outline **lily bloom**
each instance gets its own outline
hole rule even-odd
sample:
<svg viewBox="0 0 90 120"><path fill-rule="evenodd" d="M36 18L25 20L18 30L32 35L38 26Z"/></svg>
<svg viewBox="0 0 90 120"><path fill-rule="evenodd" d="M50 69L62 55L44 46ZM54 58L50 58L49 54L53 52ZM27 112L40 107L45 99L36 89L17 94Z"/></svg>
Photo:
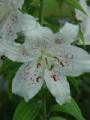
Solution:
<svg viewBox="0 0 90 120"><path fill-rule="evenodd" d="M17 62L23 62L27 60L28 62L30 59L30 58L29 54L28 54L24 44L17 43L16 44L15 39L17 39L17 34L18 32L22 32L25 36L27 29L28 25L29 25L29 31L31 28L32 30L35 25L39 26L39 23L37 23L35 18L27 14L25 14L19 11L19 8L21 8L24 2L24 0L1 0L0 3L0 56L4 55L10 59Z"/></svg>
<svg viewBox="0 0 90 120"><path fill-rule="evenodd" d="M19 19L20 14L19 16L20 12L19 9L21 8L24 2L24 0L1 0L0 3L0 38L3 38L5 40L10 41L8 40L14 41L17 37L17 32L19 32L21 28L20 27L20 17Z"/></svg>
<svg viewBox="0 0 90 120"><path fill-rule="evenodd" d="M89 61L90 63L90 56L87 52L80 48L70 45L76 39L78 32L78 27L77 25L73 25L69 23L66 23L61 29L58 33L53 33L49 28L40 26L33 27L33 29L29 31L27 31L26 35L25 48L30 56L31 60L27 61L20 67L15 76L12 83L12 91L13 93L18 95L24 97L24 98L26 102L28 101L37 94L44 84L46 84L51 93L55 98L58 104L62 105L63 104L70 101L71 97L70 93L70 89L69 84L67 80L67 76L78 76L84 73L85 72L89 72L90 70Z"/></svg>
<svg viewBox="0 0 90 120"><path fill-rule="evenodd" d="M80 4L83 8L86 13L88 14L86 15L80 11L78 10L76 10L76 18L79 20L81 20L80 26L81 28L81 30L84 36L85 42L86 45L90 45L90 7L87 5L86 0L79 0Z"/></svg>
<svg viewBox="0 0 90 120"><path fill-rule="evenodd" d="M40 27L40 24L35 20L37 19L27 14L20 13L19 15L19 19L21 24L20 25L20 33L21 31L25 38L25 43L21 43L23 44L15 42L15 38L16 37L12 36L12 39L6 39L8 38L5 36L0 38L0 51L1 55L0 53L1 56L4 55L10 59L17 62L23 62L30 61L32 57L30 53L29 55L29 51L28 53L27 50L25 46L26 46L25 44L28 39L27 40L28 31L32 31L35 27ZM11 37L10 34L8 36L9 38Z"/></svg>

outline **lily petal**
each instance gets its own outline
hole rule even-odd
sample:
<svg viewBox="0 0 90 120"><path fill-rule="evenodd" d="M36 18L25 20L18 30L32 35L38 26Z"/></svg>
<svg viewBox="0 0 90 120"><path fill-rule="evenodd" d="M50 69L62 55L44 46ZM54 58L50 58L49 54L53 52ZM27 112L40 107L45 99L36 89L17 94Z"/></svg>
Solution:
<svg viewBox="0 0 90 120"><path fill-rule="evenodd" d="M3 52L1 53L10 59L17 62L24 62L31 61L33 59L28 53L24 46L24 45L16 43L11 44L8 42L1 40L0 43L0 52Z"/></svg>
<svg viewBox="0 0 90 120"><path fill-rule="evenodd" d="M76 10L76 18L79 20L83 20L88 16L86 15L82 12L81 11L76 9L75 12ZM88 7L86 3L86 0L79 0L79 2L82 7L87 14L89 14L88 9Z"/></svg>
<svg viewBox="0 0 90 120"><path fill-rule="evenodd" d="M16 75L13 81L12 86L12 92L20 96L24 97L24 98L26 102L28 101L38 93L41 88L43 84L43 73L41 69L41 66L34 65L32 62L27 62L29 63L26 63L20 67L20 68L16 74Z"/></svg>
<svg viewBox="0 0 90 120"><path fill-rule="evenodd" d="M24 3L24 0L14 0L12 1L14 5L15 6L18 8L21 8Z"/></svg>
<svg viewBox="0 0 90 120"><path fill-rule="evenodd" d="M35 56L39 55L41 50L44 49L46 49L50 47L50 45L51 47L54 42L54 38L53 35L54 35L52 31L48 28L46 27L42 27L37 25L36 27L35 27L30 31L29 32L26 36L25 47L27 50L27 51L31 51L32 57L34 55Z"/></svg>
<svg viewBox="0 0 90 120"><path fill-rule="evenodd" d="M57 45L57 46L53 48L48 50L49 51L51 51L50 54L54 54L52 55L56 57L54 58L58 61L57 62L60 66L60 70L61 74L68 76L78 76L85 72L90 72L90 55L84 50L78 47L74 47L76 46L61 44L63 45Z"/></svg>
<svg viewBox="0 0 90 120"><path fill-rule="evenodd" d="M70 88L65 76L62 76L59 71L58 67L57 67L51 71L47 70L45 72L45 81L47 85L48 88L52 94L55 98L57 102L57 103L61 105L67 103L65 102L69 102L71 98L70 95Z"/></svg>
<svg viewBox="0 0 90 120"><path fill-rule="evenodd" d="M0 21L1 23L1 19L9 12L11 3L11 0L4 0L0 1Z"/></svg>
<svg viewBox="0 0 90 120"><path fill-rule="evenodd" d="M87 17L81 24L81 29L83 33L85 40L85 45L90 45L90 17Z"/></svg>
<svg viewBox="0 0 90 120"><path fill-rule="evenodd" d="M79 28L79 26L77 25L71 24L67 22L60 30L58 33L57 32L55 36L56 38L55 37L56 41L54 41L58 44L66 43L69 44L75 41L78 34Z"/></svg>
<svg viewBox="0 0 90 120"><path fill-rule="evenodd" d="M86 16L84 13L83 13L77 10L76 11L76 18L80 20L82 20L81 24L80 22L81 28L81 30L84 36L85 41L84 41L86 45L90 45L90 29L89 31L90 25L90 8L87 4L86 0L79 0L79 1L81 5L84 9L87 14Z"/></svg>
<svg viewBox="0 0 90 120"><path fill-rule="evenodd" d="M20 8L24 2L24 0L12 0L14 1L10 0L3 0L5 1L1 1L0 8L0 37L4 39L14 41L17 37L17 33L21 31L21 27L22 23L21 21L23 18L23 14L18 10L19 6Z"/></svg>
<svg viewBox="0 0 90 120"><path fill-rule="evenodd" d="M41 25L36 20L38 19L32 16L31 15L25 14L23 13L23 14L21 14L20 18L22 18L21 21L22 21L22 30L24 32L25 36L28 36L29 37L30 36L30 32L32 31L32 29L34 29L38 27ZM22 17L23 17L23 18Z"/></svg>
<svg viewBox="0 0 90 120"><path fill-rule="evenodd" d="M0 27L1 26L0 30L0 34L1 38L6 39L8 41L12 41L13 42L16 38L17 40L17 33L21 31L21 20L20 16L21 18L21 13L17 10L13 11L12 9L11 13L8 14L7 17L6 17L2 19L0 25L1 23Z"/></svg>

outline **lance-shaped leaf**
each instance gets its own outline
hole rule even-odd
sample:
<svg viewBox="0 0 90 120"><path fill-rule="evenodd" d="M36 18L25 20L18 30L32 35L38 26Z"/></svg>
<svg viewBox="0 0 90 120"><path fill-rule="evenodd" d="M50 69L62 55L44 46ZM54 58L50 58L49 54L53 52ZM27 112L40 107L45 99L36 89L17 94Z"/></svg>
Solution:
<svg viewBox="0 0 90 120"><path fill-rule="evenodd" d="M31 101L27 103L26 103L23 101L21 101L21 102L18 106L14 114L13 119L14 120L35 120L35 119L38 114L40 109L40 105L35 101Z"/></svg>
<svg viewBox="0 0 90 120"><path fill-rule="evenodd" d="M57 105L53 105L51 109L52 112L56 112L54 111L58 112L62 112L70 115L74 117L78 120L85 120L80 110L80 109L77 104L74 100L73 98L71 102L61 106Z"/></svg>
<svg viewBox="0 0 90 120"><path fill-rule="evenodd" d="M67 120L61 117L53 117L48 120Z"/></svg>
<svg viewBox="0 0 90 120"><path fill-rule="evenodd" d="M86 14L86 13L82 7L77 0L66 0L66 2L68 2L70 4L75 8L81 11L85 14Z"/></svg>

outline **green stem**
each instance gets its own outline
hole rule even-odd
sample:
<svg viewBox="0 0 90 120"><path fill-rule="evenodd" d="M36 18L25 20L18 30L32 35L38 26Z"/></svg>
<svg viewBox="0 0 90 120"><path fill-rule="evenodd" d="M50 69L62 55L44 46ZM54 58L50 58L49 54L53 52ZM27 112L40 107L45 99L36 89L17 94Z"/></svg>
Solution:
<svg viewBox="0 0 90 120"><path fill-rule="evenodd" d="M40 24L43 24L44 10L44 0L40 0L40 5L39 16L39 20Z"/></svg>
<svg viewBox="0 0 90 120"><path fill-rule="evenodd" d="M46 102L46 98L45 89L43 87L43 100L42 98L43 102L43 120L47 120L47 109Z"/></svg>

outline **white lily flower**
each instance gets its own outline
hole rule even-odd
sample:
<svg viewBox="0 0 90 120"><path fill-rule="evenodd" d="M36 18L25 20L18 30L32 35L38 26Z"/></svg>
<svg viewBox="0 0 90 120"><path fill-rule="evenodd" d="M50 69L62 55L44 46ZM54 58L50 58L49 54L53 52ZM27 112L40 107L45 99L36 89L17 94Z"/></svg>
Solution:
<svg viewBox="0 0 90 120"><path fill-rule="evenodd" d="M3 56L4 55L10 59L17 62L26 62L31 60L32 59L32 55L30 54L29 53L25 46L26 46L26 42L27 40L22 44L14 42L16 41L11 41L14 40L15 39L13 35L11 36L7 36L9 37L8 40L5 35L5 37L1 37L0 40L0 53L1 51ZM33 29L37 28L35 27L40 27L40 25L37 21L36 23L36 19L33 17L29 15L25 14L19 13L19 19L21 24L19 26L21 27L21 31L24 35L26 40L28 37L28 31L33 31ZM7 33L5 32L4 32L5 34ZM11 40L9 38L12 37L11 38ZM8 28L7 29L8 31Z"/></svg>
<svg viewBox="0 0 90 120"><path fill-rule="evenodd" d="M80 4L83 8L84 10L84 11L88 14L86 15L80 11L78 10L76 10L76 17L77 19L83 21L80 23L81 29L81 30L83 33L85 39L85 43L86 45L90 45L90 7L87 5L86 0L79 0Z"/></svg>
<svg viewBox="0 0 90 120"><path fill-rule="evenodd" d="M18 62L23 62L30 61L31 57L28 53L26 49L24 44L20 44L15 42L15 40L17 37L17 33L19 32L23 32L24 36L26 36L26 31L30 31L31 30L36 26L40 26L40 24L35 21L37 20L33 17L27 14L24 14L19 11L18 8L21 8L22 4L23 4L24 0L14 0L16 1L8 0L7 2L3 0L4 1L0 1L0 10L2 7L2 11L3 12L6 6L6 4L9 8L6 12L5 14L1 13L4 15L2 16L0 16L0 52L7 57L12 60ZM29 25L29 29L28 27Z"/></svg>
<svg viewBox="0 0 90 120"><path fill-rule="evenodd" d="M43 27L39 27L41 26L35 27L32 31L27 33L27 39L25 45L26 49L30 52L29 54L35 59L31 61L24 63L17 72L12 84L12 92L20 96L24 97L25 100L28 101L38 93L44 83L46 83L47 86L50 91L55 98L58 104L59 103L61 105L65 103L70 101L71 97L70 92L69 82L68 84L66 76L76 76L80 75L85 72L89 72L90 71L90 56L87 52L80 48L70 45L71 42L74 41L77 35L78 31L78 26L73 25L68 23L66 23L62 29L57 33L55 35L49 28ZM84 62L86 61L89 61L88 63Z"/></svg>
<svg viewBox="0 0 90 120"><path fill-rule="evenodd" d="M24 0L1 0L0 3L0 37L4 39L5 40L9 40L13 41L17 38L17 34L15 34L21 30L20 25L20 19L19 21L20 17L19 19L20 10L19 12L18 8L21 8L23 4Z"/></svg>

